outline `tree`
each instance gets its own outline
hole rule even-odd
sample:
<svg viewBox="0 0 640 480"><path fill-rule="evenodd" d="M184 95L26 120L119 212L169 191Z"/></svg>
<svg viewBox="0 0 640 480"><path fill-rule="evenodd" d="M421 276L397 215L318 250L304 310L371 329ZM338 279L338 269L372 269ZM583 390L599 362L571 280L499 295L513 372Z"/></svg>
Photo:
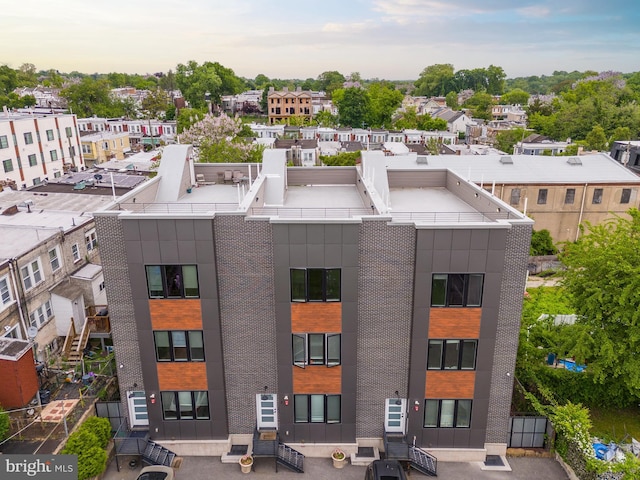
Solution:
<svg viewBox="0 0 640 480"><path fill-rule="evenodd" d="M0 65L0 93L8 94L14 90L18 85L17 72L6 65Z"/></svg>
<svg viewBox="0 0 640 480"><path fill-rule="evenodd" d="M141 107L146 113L148 118L156 119L160 117L160 113L164 113L170 105L169 97L166 91L157 87L156 89L151 91L145 96L141 102Z"/></svg>
<svg viewBox="0 0 640 480"><path fill-rule="evenodd" d="M192 108L206 108L205 94L209 93L212 102L219 102L222 89L222 81L216 70L216 66L211 62L204 62L201 66L195 61L191 60L185 64L179 64L176 68L176 85L181 91L184 97Z"/></svg>
<svg viewBox="0 0 640 480"><path fill-rule="evenodd" d="M360 160L361 154L359 150L354 152L341 152L334 155L321 155L320 159L323 164L327 166L355 166L358 160Z"/></svg>
<svg viewBox="0 0 640 480"><path fill-rule="evenodd" d="M34 87L38 85L37 73L35 65L30 63L23 63L19 68L17 74L17 79L19 86L24 87Z"/></svg>
<svg viewBox="0 0 640 480"><path fill-rule="evenodd" d="M636 354L640 349L640 210L633 208L628 211L629 218L620 216L596 225L588 223L581 228L582 236L574 243L566 244L561 259L566 267L563 284L569 293L575 313L579 315L578 324L585 326L586 336L575 342L574 349L578 361L588 361L588 369L601 384L608 378L619 379L634 397L640 396L640 356Z"/></svg>
<svg viewBox="0 0 640 480"><path fill-rule="evenodd" d="M522 128L514 128L516 129L505 130L498 132L496 136L496 141L494 145L497 149L508 154L513 153L514 145L523 140L526 134L526 130Z"/></svg>
<svg viewBox="0 0 640 480"><path fill-rule="evenodd" d="M257 162L261 161L263 147L249 143L243 138L238 138L238 134L242 132L243 128L242 121L238 118L232 118L223 113L219 116L206 115L201 120L194 123L180 135L181 142L193 144L196 149L199 162L208 163L224 163Z"/></svg>
<svg viewBox="0 0 640 480"><path fill-rule="evenodd" d="M432 118L430 115L426 114L424 115L418 116L418 121L417 128L421 130L430 131L446 131L447 127L447 123L446 120L439 118Z"/></svg>
<svg viewBox="0 0 640 480"><path fill-rule="evenodd" d="M399 130L412 129L418 129L418 121L417 108L414 106L409 106L399 116L394 123L394 128Z"/></svg>
<svg viewBox="0 0 640 480"><path fill-rule="evenodd" d="M338 89L342 88L345 81L345 77L337 71L326 71L319 75L317 82L317 88L320 90L325 92L329 98L332 98L333 92Z"/></svg>
<svg viewBox="0 0 640 480"><path fill-rule="evenodd" d="M599 151L603 151L607 150L608 142L603 128L599 125L595 125L591 131L586 137L586 141L588 149Z"/></svg>
<svg viewBox="0 0 640 480"><path fill-rule="evenodd" d="M508 105L520 105L527 106L530 94L519 88L515 88L501 96L500 103Z"/></svg>
<svg viewBox="0 0 640 480"><path fill-rule="evenodd" d="M90 117L94 115L101 117L115 117L120 115L122 108L111 99L110 92L110 84L105 80L95 80L90 77L84 77L79 83L71 85L60 92L60 95L67 100L70 109L80 118Z"/></svg>
<svg viewBox="0 0 640 480"><path fill-rule="evenodd" d="M167 91L172 91L176 89L176 78L174 72L170 69L167 73L160 78L158 83L159 87Z"/></svg>
<svg viewBox="0 0 640 480"><path fill-rule="evenodd" d="M323 127L333 127L337 126L338 122L338 117L334 115L328 110L323 110L314 115L314 120L317 125Z"/></svg>
<svg viewBox="0 0 640 480"><path fill-rule="evenodd" d="M458 109L459 106L458 101L458 96L456 92L452 91L448 93L447 94L445 98L447 107L448 107L454 110Z"/></svg>
<svg viewBox="0 0 640 480"><path fill-rule="evenodd" d="M391 128L392 116L401 105L404 96L391 85L384 83L378 82L371 84L367 90L369 101L369 107L365 119L370 127L379 128Z"/></svg>
<svg viewBox="0 0 640 480"><path fill-rule="evenodd" d="M366 91L360 88L351 87L346 89L339 89L334 92L333 101L337 107L339 112L339 121L342 126L349 126L359 128L364 126L369 107L369 97Z"/></svg>
<svg viewBox="0 0 640 480"><path fill-rule="evenodd" d="M501 95L504 91L506 75L502 67L491 65L486 69L487 83L487 93L494 95Z"/></svg>
<svg viewBox="0 0 640 480"><path fill-rule="evenodd" d="M487 93L483 92L477 92L465 102L464 106L471 108L474 117L489 120L492 118L491 107L493 104L493 100L492 96Z"/></svg>
<svg viewBox="0 0 640 480"><path fill-rule="evenodd" d="M415 83L416 90L414 91L414 95L419 96L443 96L454 89L454 68L452 64L436 64L427 67L422 71L418 79Z"/></svg>
<svg viewBox="0 0 640 480"><path fill-rule="evenodd" d="M532 233L531 242L530 255L538 256L551 255L555 255L558 251L554 244L551 236L549 231L545 229L536 231L534 229Z"/></svg>

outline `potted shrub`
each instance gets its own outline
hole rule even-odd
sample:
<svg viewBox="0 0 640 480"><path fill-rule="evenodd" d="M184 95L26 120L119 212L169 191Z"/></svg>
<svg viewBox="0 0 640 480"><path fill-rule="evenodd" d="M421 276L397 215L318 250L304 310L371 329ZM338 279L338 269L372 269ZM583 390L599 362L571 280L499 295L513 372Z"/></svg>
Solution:
<svg viewBox="0 0 640 480"><path fill-rule="evenodd" d="M253 459L251 455L247 454L241 457L239 461L241 468L242 473L250 473L252 468L253 463Z"/></svg>
<svg viewBox="0 0 640 480"><path fill-rule="evenodd" d="M336 448L332 453L331 458L332 456L333 466L336 468L343 468L345 464L345 462L346 456L344 452L338 448Z"/></svg>

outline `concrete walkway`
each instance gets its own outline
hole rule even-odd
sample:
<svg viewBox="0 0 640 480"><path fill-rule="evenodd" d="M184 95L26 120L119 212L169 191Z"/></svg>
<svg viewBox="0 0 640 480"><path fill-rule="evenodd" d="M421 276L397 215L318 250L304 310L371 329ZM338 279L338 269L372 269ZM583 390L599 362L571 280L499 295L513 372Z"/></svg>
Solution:
<svg viewBox="0 0 640 480"><path fill-rule="evenodd" d="M365 467L359 467L348 464L341 470L333 468L330 458L305 458L305 474L298 474L279 466L276 474L273 459L258 458L254 466L256 471L243 475L238 464L222 464L219 457L185 457L179 469L176 470L176 480L253 479L302 480L306 479L323 480L364 480ZM451 463L439 462L437 478L451 480L515 480L564 480L568 478L562 467L554 459L529 457L507 457L513 472L488 471L480 469L481 463ZM121 457L121 471L117 472L115 461L112 461L103 480L135 480L141 468L130 469L128 465L129 458ZM410 479L429 478L415 471L411 471Z"/></svg>

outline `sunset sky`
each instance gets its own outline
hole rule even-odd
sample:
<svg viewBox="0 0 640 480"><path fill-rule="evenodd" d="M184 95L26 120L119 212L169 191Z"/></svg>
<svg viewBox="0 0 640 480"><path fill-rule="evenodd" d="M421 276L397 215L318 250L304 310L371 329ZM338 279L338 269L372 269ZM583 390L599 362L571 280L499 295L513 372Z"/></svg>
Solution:
<svg viewBox="0 0 640 480"><path fill-rule="evenodd" d="M25 63L32 63L39 69L55 68L60 71L149 73L174 69L177 63L217 61L244 77L252 78L261 73L271 78L314 78L324 71L337 70L344 74L359 71L363 78L416 79L425 66L437 63L452 63L456 70L497 65L503 67L508 77L549 74L556 70L611 70L631 72L640 70L640 5L637 0L456 0L342 0L307 1L277 0L201 0L167 1L112 0L104 2L80 0L17 0L4 3L0 17L0 63L16 68Z"/></svg>

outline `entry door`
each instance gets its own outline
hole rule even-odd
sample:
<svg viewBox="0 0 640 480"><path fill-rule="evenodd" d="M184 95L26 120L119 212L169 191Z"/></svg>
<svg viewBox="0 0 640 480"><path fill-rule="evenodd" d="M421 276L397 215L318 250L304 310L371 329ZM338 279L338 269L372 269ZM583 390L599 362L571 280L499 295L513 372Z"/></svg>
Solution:
<svg viewBox="0 0 640 480"><path fill-rule="evenodd" d="M256 394L257 422L257 429L278 429L277 404L277 394Z"/></svg>
<svg viewBox="0 0 640 480"><path fill-rule="evenodd" d="M129 391L127 393L130 427L144 426L148 426L149 424L146 399L146 395L144 391Z"/></svg>
<svg viewBox="0 0 640 480"><path fill-rule="evenodd" d="M407 400L398 398L390 398L385 400L385 431L392 433L405 433L406 417L406 410Z"/></svg>

